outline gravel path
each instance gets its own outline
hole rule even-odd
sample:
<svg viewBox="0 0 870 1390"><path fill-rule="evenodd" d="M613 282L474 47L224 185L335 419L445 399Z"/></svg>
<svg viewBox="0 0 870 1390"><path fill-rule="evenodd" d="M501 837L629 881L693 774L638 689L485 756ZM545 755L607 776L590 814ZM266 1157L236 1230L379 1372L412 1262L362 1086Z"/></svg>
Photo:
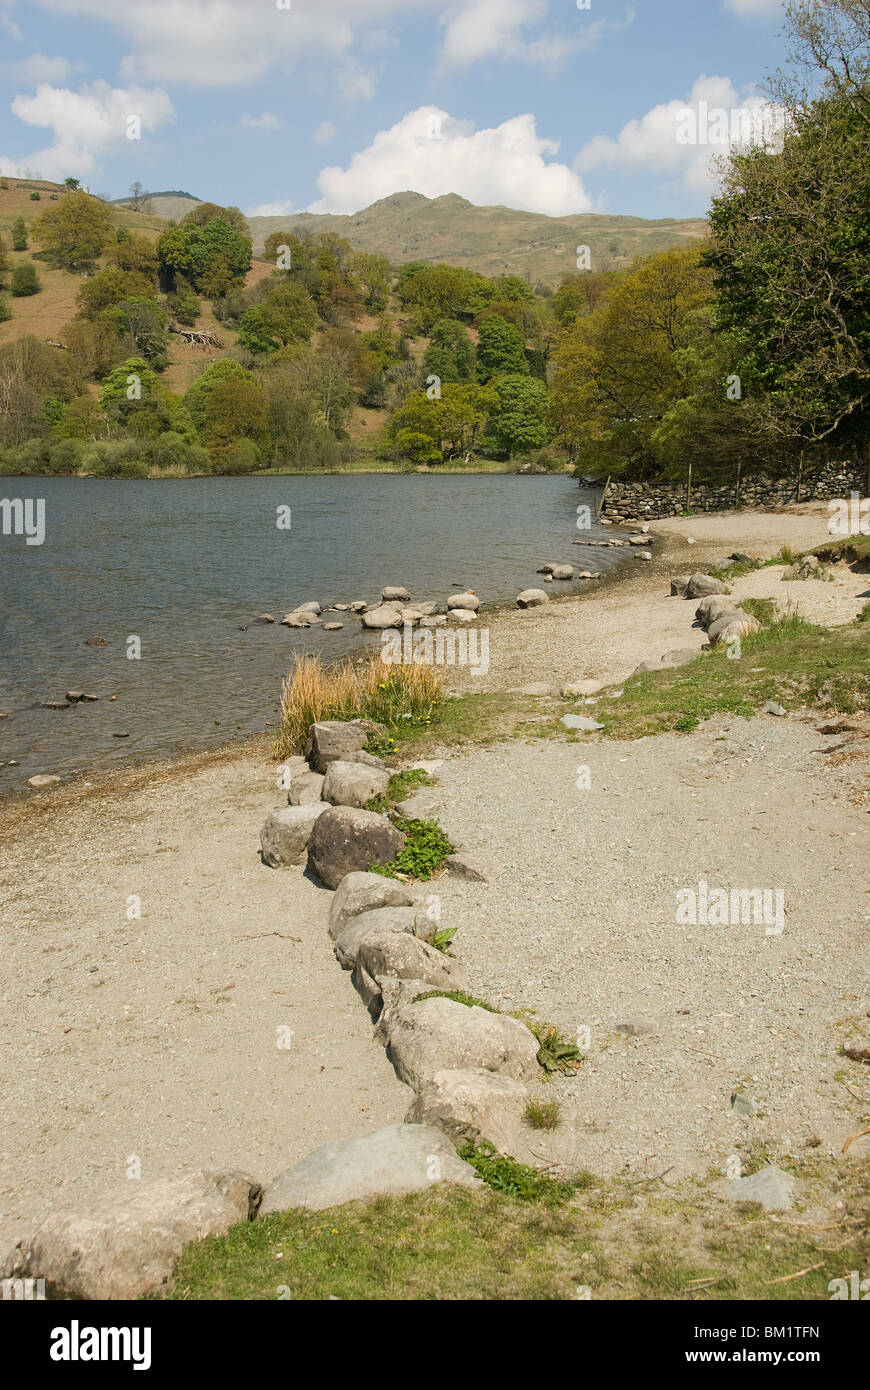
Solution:
<svg viewBox="0 0 870 1390"><path fill-rule="evenodd" d="M837 1052L853 1026L870 1046L866 850L868 781L852 768L830 768L820 752L840 739L816 733L817 720L717 718L692 736L663 736L626 743L517 742L447 759L438 774L442 822L456 842L480 849L495 871L489 885L439 879L444 924L460 926L455 951L468 969L471 991L506 1009L530 1008L572 1037L588 1026L592 1045L577 1078L543 1088L562 1101L564 1122L553 1136L535 1136L535 1149L606 1175L623 1171L701 1173L762 1140L773 1153L798 1153L819 1139L819 1152L836 1153L870 1106L870 1075ZM786 925L781 936L766 935L764 925L682 926L676 920L677 892L704 880L712 887L783 889ZM656 1023L656 1036L628 1037L616 1025L634 1015ZM759 1113L749 1119L735 1116L729 1100L735 1089L759 1101ZM580 765L590 768L590 789L576 788ZM870 1137L852 1146L855 1154L870 1153Z"/></svg>
<svg viewBox="0 0 870 1390"><path fill-rule="evenodd" d="M248 755L129 793L104 793L54 805L6 839L0 879L0 945L4 964L0 1000L0 1254L51 1207L72 1205L101 1188L125 1182L128 1157L139 1156L143 1179L167 1176L198 1166L238 1167L265 1181L329 1139L360 1134L403 1119L411 1097L389 1065L346 974L337 967L325 927L330 895L296 870L269 871L257 859L258 830L268 811L280 802L272 765ZM127 920L130 895L141 897L141 920ZM278 1027L293 1029L289 1049L278 1047Z"/></svg>

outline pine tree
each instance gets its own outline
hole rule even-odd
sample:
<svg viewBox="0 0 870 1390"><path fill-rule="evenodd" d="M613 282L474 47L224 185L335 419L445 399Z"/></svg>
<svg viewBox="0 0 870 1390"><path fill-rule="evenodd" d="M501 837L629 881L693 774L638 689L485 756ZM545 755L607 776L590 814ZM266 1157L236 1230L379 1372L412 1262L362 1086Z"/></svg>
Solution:
<svg viewBox="0 0 870 1390"><path fill-rule="evenodd" d="M18 216L13 222L12 227L12 249L15 251L22 251L27 250L28 246L27 233L25 223L22 216Z"/></svg>

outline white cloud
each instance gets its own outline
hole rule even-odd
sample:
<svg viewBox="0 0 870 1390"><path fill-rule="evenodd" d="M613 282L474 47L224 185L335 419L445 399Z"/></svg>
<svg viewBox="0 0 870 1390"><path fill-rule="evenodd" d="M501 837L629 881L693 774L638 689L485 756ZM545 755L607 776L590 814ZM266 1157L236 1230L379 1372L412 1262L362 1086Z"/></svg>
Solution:
<svg viewBox="0 0 870 1390"><path fill-rule="evenodd" d="M426 106L409 113L390 129L378 133L370 145L353 156L346 170L334 165L323 169L317 181L322 197L310 207L311 212L351 213L395 192L409 190L433 197L455 192L480 205L500 204L559 217L589 210L592 204L578 175L563 163L547 162L559 149L557 142L538 136L533 114L519 115L494 128L475 131L471 122L456 120L435 106Z"/></svg>
<svg viewBox="0 0 870 1390"><path fill-rule="evenodd" d="M19 162L4 156L0 161L3 173L14 174L19 166L37 170L44 178L57 179L70 174L83 178L97 169L99 158L112 149L129 149L128 130L135 129L130 123L132 117L138 117L143 135L174 119L174 111L168 95L160 89L129 88L114 89L100 79L77 92L41 83L33 96L18 94L11 103L12 113L27 125L51 129L54 139L51 145L28 154Z"/></svg>
<svg viewBox="0 0 870 1390"><path fill-rule="evenodd" d="M15 82L24 85L34 85L41 82L55 83L64 81L69 75L71 68L71 62L66 57L50 57L36 52L24 59L3 65L3 71Z"/></svg>
<svg viewBox="0 0 870 1390"><path fill-rule="evenodd" d="M24 35L21 29L4 11L0 15L0 27L12 38L17 41L23 41Z"/></svg>
<svg viewBox="0 0 870 1390"><path fill-rule="evenodd" d="M337 129L333 122L326 121L320 124L314 134L315 141L319 143L325 143L331 141L337 133Z"/></svg>
<svg viewBox="0 0 870 1390"><path fill-rule="evenodd" d="M243 114L240 122L243 127L255 129L278 129L283 123L282 119L274 113L267 111L258 116L252 116L246 113Z"/></svg>
<svg viewBox="0 0 870 1390"><path fill-rule="evenodd" d="M287 200L261 204L246 210L246 217L266 217L286 215L293 211L293 201Z"/></svg>
<svg viewBox="0 0 870 1390"><path fill-rule="evenodd" d="M274 0L148 0L122 4L119 0L37 0L44 8L63 15L103 20L121 31L131 47L120 68L124 79L206 86L251 84L273 68L289 69L303 56L317 52L353 65L339 80L351 95L368 97L374 78L357 67L351 55L355 45L389 48L393 37L384 25L421 13L437 17L444 29L443 61L461 67L491 54L551 64L580 47L588 46L603 23L577 13L577 33L564 38L533 37L527 32L547 19L549 0L293 0L289 8L279 8Z"/></svg>
<svg viewBox="0 0 870 1390"><path fill-rule="evenodd" d="M574 162L576 170L585 171L599 167L658 170L681 177L686 187L694 191L708 191L716 176L713 160L727 151L729 145L745 138L752 125L780 119L780 110L760 96L750 95L742 99L728 78L702 76L695 82L688 101L673 100L654 107L643 116L626 124L615 140L605 136L596 136L583 147ZM702 143L681 143L680 132L689 129L685 114L693 111L697 122L694 127L699 141L703 139L706 115L707 140ZM728 112L728 122L714 118L714 112Z"/></svg>
<svg viewBox="0 0 870 1390"><path fill-rule="evenodd" d="M784 6L783 0L725 0L725 9L740 17L770 17L782 15Z"/></svg>

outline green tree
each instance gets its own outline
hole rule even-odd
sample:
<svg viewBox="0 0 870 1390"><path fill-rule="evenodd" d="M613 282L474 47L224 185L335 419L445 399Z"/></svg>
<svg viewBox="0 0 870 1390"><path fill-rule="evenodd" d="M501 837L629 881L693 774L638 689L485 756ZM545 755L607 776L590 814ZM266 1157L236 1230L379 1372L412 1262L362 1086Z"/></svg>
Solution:
<svg viewBox="0 0 870 1390"><path fill-rule="evenodd" d="M72 354L47 345L33 335L28 334L0 346L0 444L18 444L40 432L46 423L42 416L43 403L48 396L62 403L83 390L82 378Z"/></svg>
<svg viewBox="0 0 870 1390"><path fill-rule="evenodd" d="M25 262L16 266L12 272L11 285L11 293L13 297L28 297L40 292L41 285L35 268L31 262Z"/></svg>
<svg viewBox="0 0 870 1390"><path fill-rule="evenodd" d="M27 250L28 244L26 226L22 216L19 216L14 219L11 230L12 236L12 249L15 251L22 251Z"/></svg>
<svg viewBox="0 0 870 1390"><path fill-rule="evenodd" d="M162 234L156 245L162 275L170 288L174 287L176 275L182 275L195 290L210 298L225 294L234 286L242 282L251 265L251 240L221 218L214 218L203 225L186 221Z"/></svg>
<svg viewBox="0 0 870 1390"><path fill-rule="evenodd" d="M51 264L73 272L82 272L93 265L106 246L112 234L112 216L107 206L84 192L72 191L57 206L42 213L33 224L31 236L43 246Z"/></svg>
<svg viewBox="0 0 870 1390"><path fill-rule="evenodd" d="M514 325L509 323L499 315L495 314L483 320L480 326L477 350L477 367L479 380L484 383L501 374L528 374L528 369L522 332Z"/></svg>
<svg viewBox="0 0 870 1390"><path fill-rule="evenodd" d="M496 448L509 456L541 448L551 438L552 430L548 422L549 396L545 384L538 379L525 375L502 375L493 382L493 388L498 398L498 407L489 420L488 433Z"/></svg>
<svg viewBox="0 0 870 1390"><path fill-rule="evenodd" d="M105 437L107 430L107 419L98 402L88 395L75 396L64 408L63 412L53 429L53 433L60 438L90 439L94 440L101 436Z"/></svg>
<svg viewBox="0 0 870 1390"><path fill-rule="evenodd" d="M156 298L156 291L147 277L138 271L125 271L118 268L108 268L86 279L77 293L76 302L83 317L95 319L107 308L131 297L146 298Z"/></svg>
<svg viewBox="0 0 870 1390"><path fill-rule="evenodd" d="M117 240L106 248L106 260L108 265L122 271L138 272L156 287L159 264L155 243L143 235L130 233L120 227L116 234Z"/></svg>
<svg viewBox="0 0 870 1390"><path fill-rule="evenodd" d="M180 226L193 226L204 227L214 220L218 219L229 225L240 237L250 240L250 228L244 216L238 207L233 206L225 207L209 202L203 202L188 212L182 219Z"/></svg>
<svg viewBox="0 0 870 1390"><path fill-rule="evenodd" d="M489 417L498 405L498 398L493 390L473 383L448 383L442 389L440 396L431 398L423 391L412 391L391 417L388 427L388 434L396 450L400 452L400 438L406 446L411 435L422 435L429 439L443 457L464 455L473 448Z"/></svg>
<svg viewBox="0 0 870 1390"><path fill-rule="evenodd" d="M363 291L363 302L370 313L381 313L388 306L392 273L389 260L385 256L364 252L356 252L352 260L352 270Z"/></svg>
<svg viewBox="0 0 870 1390"><path fill-rule="evenodd" d="M422 360L422 374L424 379L433 374L439 377L442 382L454 382L471 381L475 379L475 350L474 345L463 323L457 320L442 319L433 326L430 341Z"/></svg>
<svg viewBox="0 0 870 1390"><path fill-rule="evenodd" d="M246 311L242 318L239 334L239 343L255 354L273 352L294 343L308 343L317 321L317 312L309 295L303 286L289 281L273 287L259 305Z"/></svg>

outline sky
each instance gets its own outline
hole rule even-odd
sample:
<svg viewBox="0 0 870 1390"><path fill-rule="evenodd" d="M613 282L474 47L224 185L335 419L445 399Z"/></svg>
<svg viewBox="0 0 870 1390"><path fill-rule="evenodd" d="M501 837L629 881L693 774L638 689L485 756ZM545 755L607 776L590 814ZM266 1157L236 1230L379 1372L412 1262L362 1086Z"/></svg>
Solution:
<svg viewBox="0 0 870 1390"><path fill-rule="evenodd" d="M495 204L557 216L586 212L629 214L648 218L704 216L715 184L710 158L723 152L708 136L721 130L712 113L727 111L735 139L742 118L764 111L764 77L786 59L781 0L235 0L0 0L0 173L60 180L71 174L100 196L124 198L135 181L152 191L175 189L255 215L305 211L351 213L406 188L433 197L454 191L475 204Z"/></svg>

